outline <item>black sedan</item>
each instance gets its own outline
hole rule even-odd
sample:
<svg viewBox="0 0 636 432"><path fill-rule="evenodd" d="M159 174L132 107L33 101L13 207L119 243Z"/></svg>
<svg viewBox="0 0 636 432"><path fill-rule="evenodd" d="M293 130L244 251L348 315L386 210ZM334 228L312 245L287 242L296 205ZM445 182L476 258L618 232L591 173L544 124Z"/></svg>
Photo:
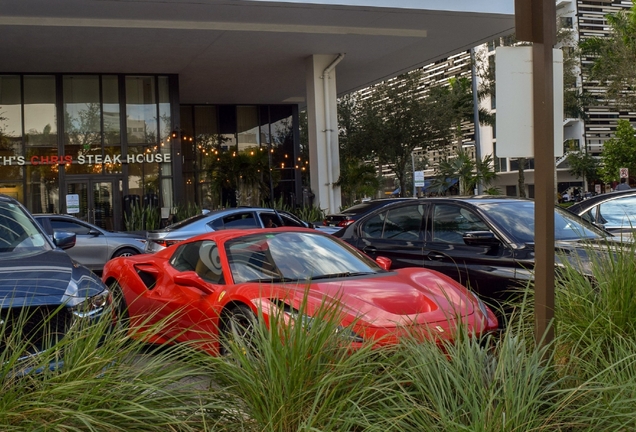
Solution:
<svg viewBox="0 0 636 432"><path fill-rule="evenodd" d="M398 198L384 198L369 200L350 207L338 213L330 214L326 215L323 224L328 227L334 227L338 230L352 224L357 220L374 211L389 204L396 202L402 202L407 200L411 200L414 198Z"/></svg>
<svg viewBox="0 0 636 432"><path fill-rule="evenodd" d="M579 202L569 207L568 210L580 216L584 219L613 233L629 233L636 230L636 189L619 191L597 195Z"/></svg>
<svg viewBox="0 0 636 432"><path fill-rule="evenodd" d="M377 210L335 234L372 257L382 256L390 258L394 268L421 266L441 272L470 287L483 296L496 300L505 299L508 288L523 286L531 279L534 265L534 202L530 200L500 197L477 197L473 198L428 198L394 203ZM555 212L555 238L558 251L567 252L573 261L586 260L585 244L605 241L607 233L594 227L567 211L557 208Z"/></svg>
<svg viewBox="0 0 636 432"><path fill-rule="evenodd" d="M110 294L103 282L89 270L73 261L62 249L72 247L75 242L75 233L57 232L50 238L20 203L14 199L0 194L0 332L0 348L3 352L16 349L15 341L19 340L17 357L28 358L47 348L52 336L63 337L68 328L82 320L97 320L110 300Z"/></svg>

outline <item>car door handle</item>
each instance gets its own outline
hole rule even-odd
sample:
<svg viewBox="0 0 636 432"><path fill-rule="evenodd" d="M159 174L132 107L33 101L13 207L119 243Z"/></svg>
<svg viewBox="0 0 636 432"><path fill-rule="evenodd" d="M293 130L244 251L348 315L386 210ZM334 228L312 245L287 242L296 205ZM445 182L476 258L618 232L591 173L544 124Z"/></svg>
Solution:
<svg viewBox="0 0 636 432"><path fill-rule="evenodd" d="M367 254L373 254L377 253L377 248L372 246L368 246L364 248L363 247L363 252Z"/></svg>
<svg viewBox="0 0 636 432"><path fill-rule="evenodd" d="M429 253L427 256L428 259L432 261L440 261L445 259L445 255L437 253Z"/></svg>

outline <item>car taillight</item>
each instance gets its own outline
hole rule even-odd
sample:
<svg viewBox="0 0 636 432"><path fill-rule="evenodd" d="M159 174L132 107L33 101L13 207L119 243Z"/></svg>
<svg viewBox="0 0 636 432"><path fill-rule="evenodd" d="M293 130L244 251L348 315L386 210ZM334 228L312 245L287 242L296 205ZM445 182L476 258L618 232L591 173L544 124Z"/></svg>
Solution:
<svg viewBox="0 0 636 432"><path fill-rule="evenodd" d="M337 226L341 227L345 227L355 222L353 221L355 220L346 219L348 220L344 220L338 223Z"/></svg>
<svg viewBox="0 0 636 432"><path fill-rule="evenodd" d="M163 247L168 247L174 244L181 242L183 240L153 240L155 243Z"/></svg>

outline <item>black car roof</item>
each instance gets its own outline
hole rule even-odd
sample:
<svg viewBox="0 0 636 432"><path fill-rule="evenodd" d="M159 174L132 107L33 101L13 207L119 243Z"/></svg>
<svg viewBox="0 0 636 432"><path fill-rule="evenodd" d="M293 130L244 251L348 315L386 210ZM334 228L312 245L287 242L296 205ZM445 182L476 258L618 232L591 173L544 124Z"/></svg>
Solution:
<svg viewBox="0 0 636 432"><path fill-rule="evenodd" d="M442 202L446 201L465 202L476 204L507 201L511 202L518 201L529 202L527 201L533 202L532 199L516 197L506 196L483 195L479 196L454 196L432 197L427 197L417 198L418 201L427 202ZM398 205L394 203L390 203L390 205ZM402 203L404 201L398 201L398 203Z"/></svg>
<svg viewBox="0 0 636 432"><path fill-rule="evenodd" d="M400 197L396 198L380 198L367 201L357 204L345 209L338 213L329 214L328 216L339 214L343 214L358 213L358 210L369 211L377 207L386 205L391 204L394 202L410 201L416 198L408 197Z"/></svg>

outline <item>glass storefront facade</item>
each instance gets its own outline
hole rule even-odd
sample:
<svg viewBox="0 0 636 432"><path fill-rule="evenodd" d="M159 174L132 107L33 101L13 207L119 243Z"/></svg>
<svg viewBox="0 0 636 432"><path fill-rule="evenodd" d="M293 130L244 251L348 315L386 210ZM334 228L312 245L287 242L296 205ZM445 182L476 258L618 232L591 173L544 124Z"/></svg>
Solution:
<svg viewBox="0 0 636 432"><path fill-rule="evenodd" d="M292 205L297 202L300 189L300 172L305 166L298 152L298 108L294 105L179 105L177 75L51 74L0 74L0 192L22 201L32 213L70 213L108 229L124 229L125 214L135 205L155 206L170 211L177 205L193 203L208 209L238 205L258 205L273 199ZM243 161L243 165L231 164L234 169L226 169L223 164L232 154ZM219 171L228 178L219 178Z"/></svg>
<svg viewBox="0 0 636 432"><path fill-rule="evenodd" d="M187 201L196 203L206 208L232 207L238 205L267 205L271 199L292 206L299 202L301 171L307 169L308 162L299 155L298 108L294 105L182 105L180 113L181 134L186 138L182 140L182 149L184 158L183 171Z"/></svg>
<svg viewBox="0 0 636 432"><path fill-rule="evenodd" d="M151 203L156 206L169 207L174 206L173 157L170 136L174 127L173 112L178 112L178 99L170 97L171 82L176 82L176 76L159 75L143 76L109 75L25 75L0 75L0 192L13 196L25 204L31 212L70 213L108 229L122 229L127 204L134 203ZM68 195L73 196L80 204L67 208Z"/></svg>

